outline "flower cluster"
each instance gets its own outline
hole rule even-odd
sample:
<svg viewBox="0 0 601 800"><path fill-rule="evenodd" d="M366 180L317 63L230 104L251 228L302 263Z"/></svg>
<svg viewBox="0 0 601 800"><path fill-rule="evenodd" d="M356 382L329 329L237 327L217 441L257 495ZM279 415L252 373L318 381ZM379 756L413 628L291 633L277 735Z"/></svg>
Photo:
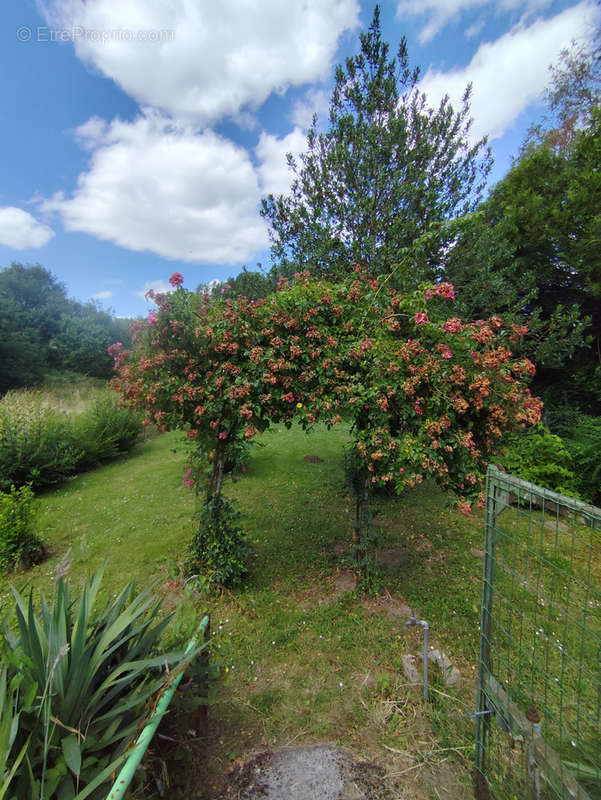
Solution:
<svg viewBox="0 0 601 800"><path fill-rule="evenodd" d="M169 281L179 291L156 296L157 310L138 326L130 352L113 345L118 375L115 384L127 403L146 410L148 424L184 428L210 458L226 458L230 450L275 422L289 424L297 417L306 427L320 420L332 426L344 419L354 423L357 450L373 485L393 485L399 492L431 476L458 494L464 504L479 491L479 478L505 431L516 423L535 423L540 415L540 403L531 396L524 383L533 369L529 361L514 359L509 346L522 331L514 327L506 330L499 318L467 324L447 312L455 296L452 284L428 285L407 296L381 287L358 270L352 278L337 284L313 280L303 273L280 283L277 293L254 303L244 298L215 300L181 289L183 277L175 272Z"/></svg>

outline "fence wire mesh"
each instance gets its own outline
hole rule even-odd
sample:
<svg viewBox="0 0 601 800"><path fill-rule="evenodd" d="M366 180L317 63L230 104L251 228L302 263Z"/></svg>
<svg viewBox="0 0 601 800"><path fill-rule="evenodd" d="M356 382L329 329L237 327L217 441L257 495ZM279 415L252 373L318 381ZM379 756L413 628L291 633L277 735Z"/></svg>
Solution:
<svg viewBox="0 0 601 800"><path fill-rule="evenodd" d="M479 703L476 750L476 797L503 800L574 798L601 798L601 510L512 477L490 466L488 475L479 680Z"/></svg>

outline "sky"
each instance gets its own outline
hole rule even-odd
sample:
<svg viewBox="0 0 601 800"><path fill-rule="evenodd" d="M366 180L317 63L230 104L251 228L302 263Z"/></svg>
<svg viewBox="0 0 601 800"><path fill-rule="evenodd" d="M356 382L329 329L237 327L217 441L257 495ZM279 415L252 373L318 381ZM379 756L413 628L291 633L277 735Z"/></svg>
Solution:
<svg viewBox="0 0 601 800"><path fill-rule="evenodd" d="M259 213L261 196L288 192L291 179L285 153L302 153L313 112L326 121L335 65L359 50L359 35L371 22L375 3L357 0L2 0L0 15L0 269L14 263L41 264L66 286L68 295L82 301L94 300L120 317L145 315L149 309L145 292L169 290L168 277L175 271L183 274L187 288L240 273L243 266L270 268L268 226ZM544 112L541 97L549 80L549 67L572 41L590 41L601 11L591 0L385 0L381 4L382 33L394 52L405 35L411 64L421 68L420 87L434 107L446 93L458 105L467 84L472 83L473 137L488 136L495 160L491 182L504 176L530 125Z"/></svg>

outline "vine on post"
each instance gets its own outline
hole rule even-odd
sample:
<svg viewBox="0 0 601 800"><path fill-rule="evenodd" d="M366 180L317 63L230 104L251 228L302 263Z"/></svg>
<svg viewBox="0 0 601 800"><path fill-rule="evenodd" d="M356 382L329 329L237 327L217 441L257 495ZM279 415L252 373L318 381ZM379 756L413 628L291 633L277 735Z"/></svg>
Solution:
<svg viewBox="0 0 601 800"><path fill-rule="evenodd" d="M467 514L481 491L482 476L505 431L519 424L537 423L542 403L531 396L525 384L535 368L527 359L514 359L510 346L526 333L525 327L505 326L498 317L466 324L453 315L454 288L449 283L429 284L404 296L356 268L355 275L340 283L311 279L307 272L280 282L277 292L262 300L219 300L185 290L176 272L173 293L153 296L158 308L138 325L131 350L115 350L117 375L114 384L127 404L146 410L146 424L183 429L209 463L206 503L218 503L203 516L212 520L215 548L203 533L204 564L217 575L227 554L219 540L232 535L231 516L221 519L226 455L233 444L249 441L273 422L289 425L297 418L306 429L319 421L329 426L350 421L356 457L365 477L367 494L377 486L390 486L397 494L429 477L457 495L459 508ZM234 559L240 564L245 543L241 534Z"/></svg>

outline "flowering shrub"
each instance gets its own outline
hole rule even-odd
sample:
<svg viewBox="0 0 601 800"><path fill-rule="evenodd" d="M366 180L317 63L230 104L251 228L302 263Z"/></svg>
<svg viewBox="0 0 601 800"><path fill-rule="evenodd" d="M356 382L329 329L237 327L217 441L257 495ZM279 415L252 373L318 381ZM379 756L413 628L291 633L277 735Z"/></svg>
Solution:
<svg viewBox="0 0 601 800"><path fill-rule="evenodd" d="M398 492L430 476L457 494L464 511L481 488L481 477L505 430L517 423L537 423L541 402L531 396L524 383L534 370L529 360L513 358L510 347L524 332L515 328L506 328L498 317L466 324L452 314L454 291L450 284L428 285L406 296L384 287L358 269L354 277L337 284L312 280L305 272L281 281L278 292L254 303L242 297L211 303L208 296L187 292L179 282L174 293L156 296L157 310L148 321L139 324L131 351L116 351L117 388L130 405L146 410L146 423L187 429L188 436L212 457L207 497L220 498L228 442L251 438L275 421L289 425L296 416L306 428L319 420L330 426L350 418L354 424L357 451L369 486L391 485Z"/></svg>

